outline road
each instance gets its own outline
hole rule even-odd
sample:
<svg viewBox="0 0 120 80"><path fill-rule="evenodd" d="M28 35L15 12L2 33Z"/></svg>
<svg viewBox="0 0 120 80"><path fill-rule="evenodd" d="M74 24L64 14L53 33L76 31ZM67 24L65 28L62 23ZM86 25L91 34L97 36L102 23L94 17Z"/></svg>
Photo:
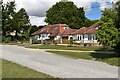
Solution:
<svg viewBox="0 0 120 80"><path fill-rule="evenodd" d="M105 63L96 61L88 60L78 59L68 58L54 54L43 51L45 50L34 49L30 49L15 45L0 45L1 48L2 46L2 50L0 50L0 58L6 59L7 60L12 61L18 64L28 67L37 71L45 73L50 75L54 77L63 78L118 78L118 67L112 66Z"/></svg>

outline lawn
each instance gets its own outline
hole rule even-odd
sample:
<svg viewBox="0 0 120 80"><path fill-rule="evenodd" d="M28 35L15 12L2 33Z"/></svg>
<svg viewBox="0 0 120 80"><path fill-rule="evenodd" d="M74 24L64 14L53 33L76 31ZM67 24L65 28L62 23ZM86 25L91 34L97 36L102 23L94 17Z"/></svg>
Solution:
<svg viewBox="0 0 120 80"><path fill-rule="evenodd" d="M50 80L53 80L54 78L46 74L39 72L36 71L29 68L25 67L22 66L17 64L10 61L4 60L2 60L2 77L5 78L50 78Z"/></svg>
<svg viewBox="0 0 120 80"><path fill-rule="evenodd" d="M89 51L113 51L113 49L109 48L104 49L103 47L99 46L85 46L87 47L81 46L71 46L73 47L64 46L60 45L62 46L54 45L32 45L30 46L29 47L29 48L38 49L54 49L67 50L76 50Z"/></svg>
<svg viewBox="0 0 120 80"><path fill-rule="evenodd" d="M118 63L120 59L120 57L119 57L115 54L101 53L97 53L83 52L73 52L59 51L46 51L49 52L54 53L60 55L73 58L78 59L80 58L81 59L94 60L103 62L107 63L111 65L120 66L120 64Z"/></svg>

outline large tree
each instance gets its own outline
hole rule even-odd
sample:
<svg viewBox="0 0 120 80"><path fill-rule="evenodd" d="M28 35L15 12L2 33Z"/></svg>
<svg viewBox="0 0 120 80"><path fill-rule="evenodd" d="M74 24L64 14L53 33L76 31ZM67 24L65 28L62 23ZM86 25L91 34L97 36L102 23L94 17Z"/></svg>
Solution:
<svg viewBox="0 0 120 80"><path fill-rule="evenodd" d="M12 28L11 24L12 22L11 21L15 12L15 2L7 2L7 4L3 4L2 7L2 23L3 35L5 36L11 32Z"/></svg>
<svg viewBox="0 0 120 80"><path fill-rule="evenodd" d="M58 2L49 9L46 13L46 17L45 22L49 23L50 24L56 24L63 23L67 24L72 28L79 28L86 25L84 23L88 20L85 16L85 13L83 8L79 8L75 5L74 4L73 2L65 2L67 1L63 2L62 1Z"/></svg>
<svg viewBox="0 0 120 80"><path fill-rule="evenodd" d="M24 8L21 8L17 13L16 10L15 6L16 8L15 4L16 5L14 1L10 2L7 2L7 4L4 4L2 7L2 16L3 30L3 35L5 36L10 35L11 36L10 32L11 34L11 32L15 32L15 38L18 40L23 38L19 38L20 37L24 37L26 39L28 39L30 31L31 25L30 27L29 15L28 17L27 13Z"/></svg>
<svg viewBox="0 0 120 80"><path fill-rule="evenodd" d="M117 13L116 26L118 28L120 28L120 1L118 1L115 6L117 6L115 8L117 12Z"/></svg>
<svg viewBox="0 0 120 80"><path fill-rule="evenodd" d="M118 34L118 38L119 40L117 41L117 45L114 47L117 52L120 53L120 49L119 51L120 46L120 0L116 3L115 7L116 6L115 10L116 10L117 15L116 16L116 28L117 28L119 33Z"/></svg>
<svg viewBox="0 0 120 80"><path fill-rule="evenodd" d="M24 8L21 8L18 12L13 15L13 20L12 18L13 22L12 20L13 24L13 29L16 33L15 37L16 36L17 39L18 35L19 34L23 36L27 39L29 34L30 26L29 17L26 12Z"/></svg>
<svg viewBox="0 0 120 80"><path fill-rule="evenodd" d="M116 17L117 15L115 10L113 9L105 9L103 12L103 14L100 20L100 25L99 29L97 33L97 37L101 44L103 44L104 48L106 46L109 46L115 48L117 46L119 39L119 32L117 28L116 27Z"/></svg>

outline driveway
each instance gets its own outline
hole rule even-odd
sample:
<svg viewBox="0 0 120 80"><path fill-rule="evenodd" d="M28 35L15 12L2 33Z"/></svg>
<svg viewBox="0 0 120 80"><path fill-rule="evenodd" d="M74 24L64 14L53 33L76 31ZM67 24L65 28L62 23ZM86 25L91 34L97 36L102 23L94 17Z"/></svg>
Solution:
<svg viewBox="0 0 120 80"><path fill-rule="evenodd" d="M1 48L2 46L2 50L0 50L0 57L7 60L12 61L21 65L28 67L37 71L39 71L50 75L54 77L65 78L118 78L118 67L112 66L102 62L95 61L89 60L77 59L67 58L62 56L58 56L58 55L46 52L43 51L45 50L34 49L30 49L19 46L13 45L0 45ZM1 54L2 52L2 56Z"/></svg>

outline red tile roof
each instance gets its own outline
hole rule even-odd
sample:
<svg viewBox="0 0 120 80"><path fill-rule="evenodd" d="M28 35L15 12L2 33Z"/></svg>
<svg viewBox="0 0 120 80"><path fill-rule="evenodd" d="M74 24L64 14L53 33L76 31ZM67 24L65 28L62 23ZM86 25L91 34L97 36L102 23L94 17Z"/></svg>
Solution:
<svg viewBox="0 0 120 80"><path fill-rule="evenodd" d="M100 25L97 23L95 24L91 25L93 26L87 27L83 27L76 31L71 34L93 34L97 32L97 27Z"/></svg>
<svg viewBox="0 0 120 80"><path fill-rule="evenodd" d="M95 28L90 28L87 32L86 34L93 34L97 32L97 29Z"/></svg>
<svg viewBox="0 0 120 80"><path fill-rule="evenodd" d="M69 36L70 34L76 31L76 29L74 29L68 28L68 29L64 31L61 35L63 37Z"/></svg>
<svg viewBox="0 0 120 80"><path fill-rule="evenodd" d="M58 35L63 36L63 37L67 36L71 34L92 34L93 32L93 34L97 32L97 29L96 29L99 25L100 24L95 24L89 27L83 27L78 30L69 28L68 29L64 29L65 26L69 26L65 24L56 24L52 25L48 25L44 27L41 29L40 29L32 34L33 35L45 34L43 33L47 34L45 33L50 34L49 37L54 37Z"/></svg>
<svg viewBox="0 0 120 80"><path fill-rule="evenodd" d="M32 34L32 35L36 35L45 33L49 33L51 37L54 36L59 35L57 34L62 34L63 31L64 33L64 28L62 28L69 25L63 24L55 24L53 25L48 25L46 26L41 29L40 29L37 31L33 33Z"/></svg>
<svg viewBox="0 0 120 80"><path fill-rule="evenodd" d="M71 34L86 34L88 29L90 28L84 27L83 27L81 28L78 30L77 30Z"/></svg>

